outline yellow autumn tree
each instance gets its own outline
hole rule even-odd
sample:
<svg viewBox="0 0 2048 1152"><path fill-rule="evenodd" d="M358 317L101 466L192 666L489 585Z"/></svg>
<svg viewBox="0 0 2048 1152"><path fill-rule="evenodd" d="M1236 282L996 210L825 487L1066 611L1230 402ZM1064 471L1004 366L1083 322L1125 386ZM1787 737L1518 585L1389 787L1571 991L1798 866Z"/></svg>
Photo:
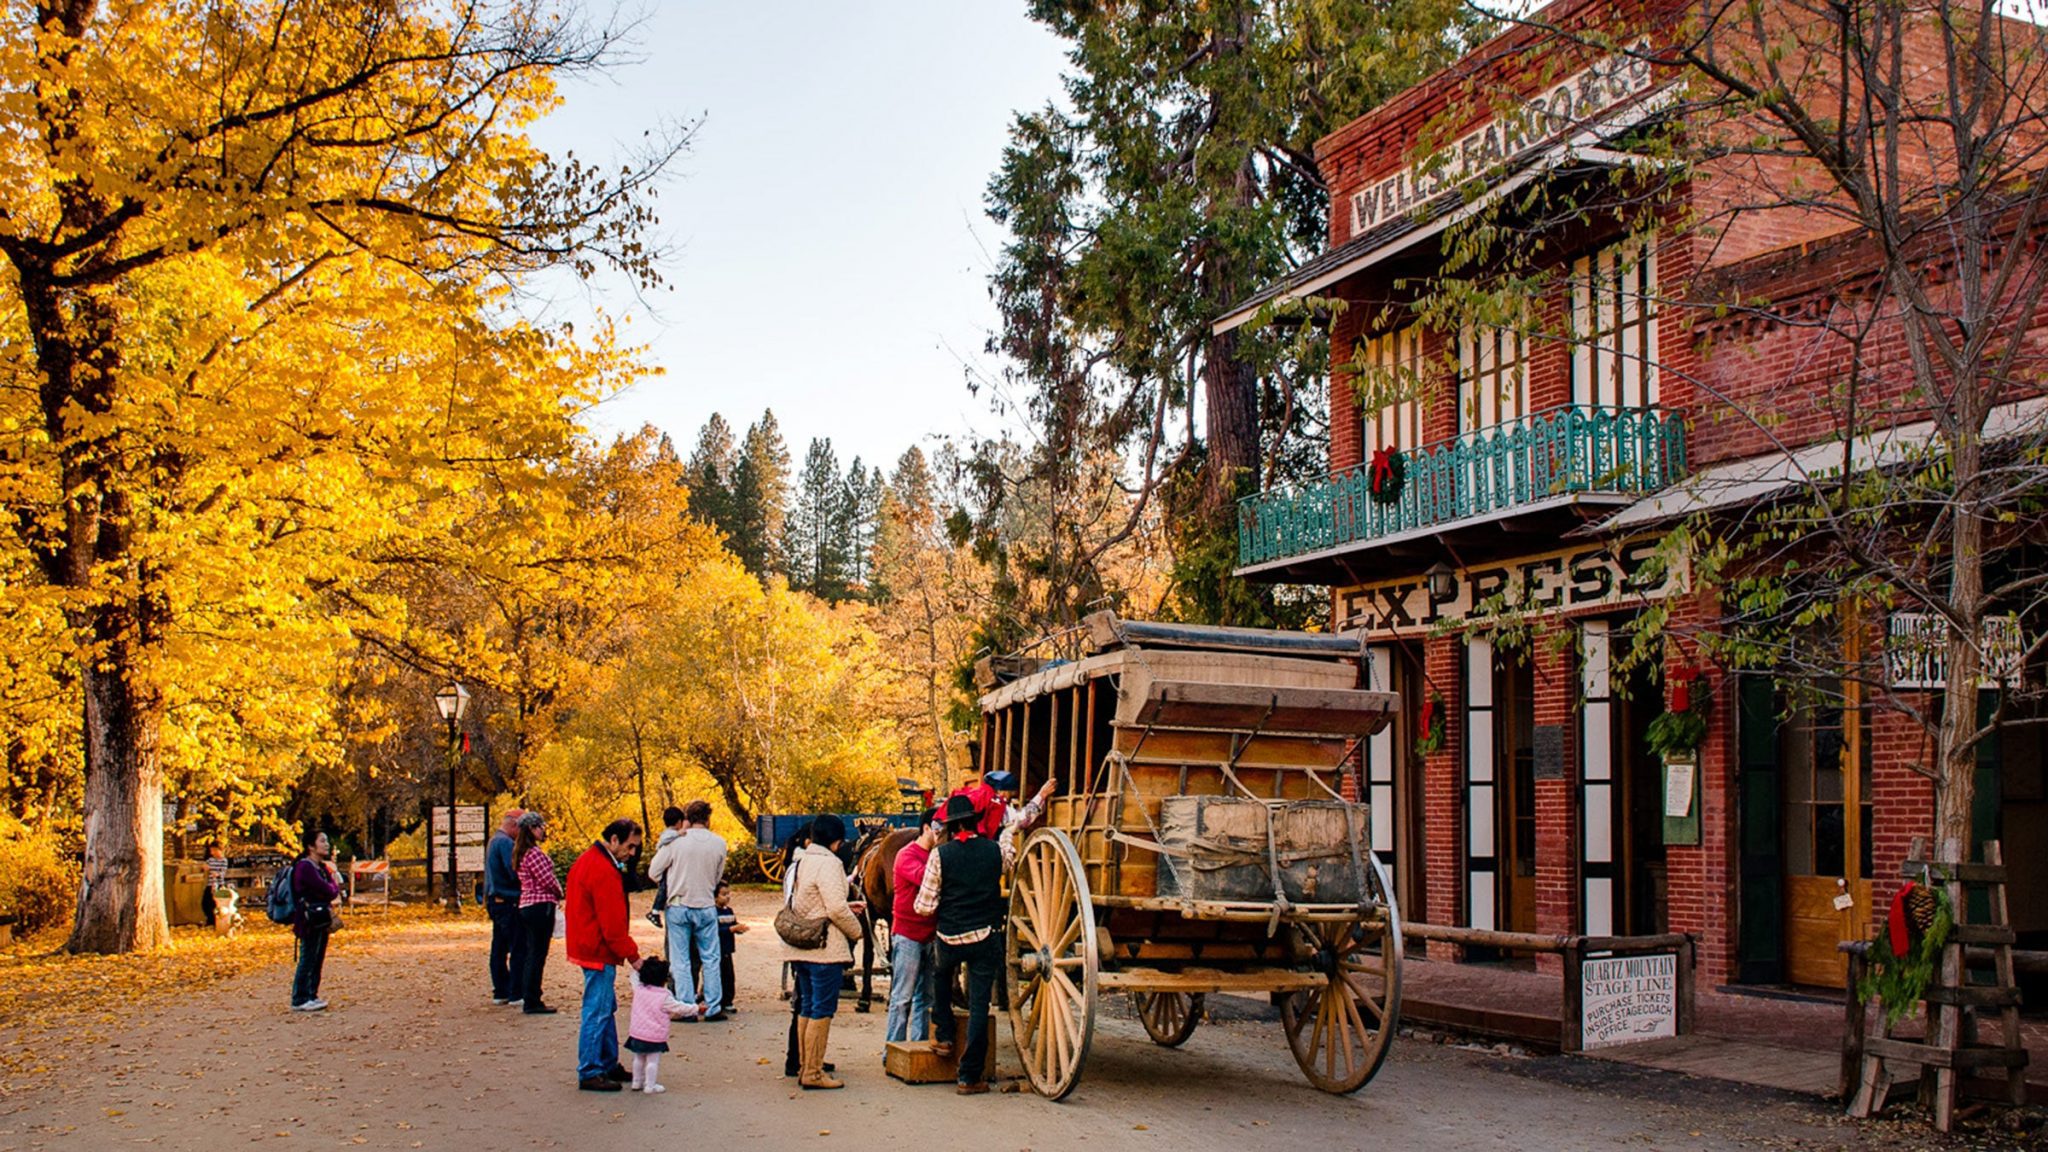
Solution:
<svg viewBox="0 0 2048 1152"><path fill-rule="evenodd" d="M166 756L232 745L248 773L292 772L314 724L286 686L326 677L349 644L350 614L378 615L377 562L462 514L462 494L488 482L510 500L558 482L546 465L570 452L575 414L609 384L615 353L506 320L505 287L539 267L609 261L646 273L644 192L668 148L621 177L555 161L532 146L523 129L553 102L553 77L600 61L608 42L541 0L446 5L404 0L54 0L10 6L0 24L0 262L10 274L0 281L0 484L11 543L37 576L9 598L61 616L82 706L84 874L70 948L108 953L167 942L159 883ZM188 702L229 725L171 723L172 709Z"/></svg>

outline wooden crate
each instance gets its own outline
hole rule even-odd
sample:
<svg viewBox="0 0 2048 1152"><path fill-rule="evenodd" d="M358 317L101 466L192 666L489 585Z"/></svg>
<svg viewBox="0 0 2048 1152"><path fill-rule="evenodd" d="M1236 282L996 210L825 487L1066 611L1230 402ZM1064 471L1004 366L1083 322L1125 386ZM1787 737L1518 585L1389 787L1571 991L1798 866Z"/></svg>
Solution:
<svg viewBox="0 0 2048 1152"><path fill-rule="evenodd" d="M1361 869L1371 845L1366 805L1332 801L1296 801L1275 808L1271 814L1272 828L1281 855L1281 880L1285 897L1295 903L1355 903L1363 897Z"/></svg>
<svg viewBox="0 0 2048 1152"><path fill-rule="evenodd" d="M942 1057L932 1052L932 1041L887 1042L885 1052L885 1072L892 1077L911 1084L950 1083L957 1079L957 1044L954 1055Z"/></svg>
<svg viewBox="0 0 2048 1152"><path fill-rule="evenodd" d="M1166 796L1159 801L1159 840L1171 850L1158 877L1158 894L1207 901L1271 901L1273 890L1267 848L1269 813L1266 803L1227 795Z"/></svg>
<svg viewBox="0 0 2048 1152"><path fill-rule="evenodd" d="M1160 874L1159 894L1205 901L1261 902L1274 900L1273 861L1269 855L1269 836L1277 854L1281 892L1293 903L1354 903L1362 897L1360 866L1369 847L1366 806L1335 801L1297 800L1273 803L1239 797L1201 795L1166 797L1160 803L1159 838L1171 851Z"/></svg>

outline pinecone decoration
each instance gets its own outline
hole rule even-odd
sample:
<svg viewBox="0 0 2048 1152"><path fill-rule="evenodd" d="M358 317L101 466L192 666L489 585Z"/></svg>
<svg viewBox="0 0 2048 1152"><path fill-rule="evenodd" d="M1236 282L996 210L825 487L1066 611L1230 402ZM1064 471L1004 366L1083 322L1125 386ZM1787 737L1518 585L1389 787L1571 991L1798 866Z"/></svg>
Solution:
<svg viewBox="0 0 2048 1152"><path fill-rule="evenodd" d="M1926 884L1913 884L1905 894L1904 901L1906 914L1916 937L1925 935L1933 926L1937 909L1937 901L1934 891Z"/></svg>

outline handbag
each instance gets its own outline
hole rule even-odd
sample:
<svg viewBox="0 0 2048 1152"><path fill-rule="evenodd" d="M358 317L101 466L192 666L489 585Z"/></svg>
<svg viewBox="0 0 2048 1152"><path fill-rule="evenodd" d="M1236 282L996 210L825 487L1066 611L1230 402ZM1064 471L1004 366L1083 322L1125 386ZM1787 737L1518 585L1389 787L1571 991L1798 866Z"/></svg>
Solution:
<svg viewBox="0 0 2048 1152"><path fill-rule="evenodd" d="M790 947L802 950L823 949L829 925L828 919L807 917L795 912L793 906L794 896L800 885L800 879L792 877L790 892L774 920L774 927L779 937Z"/></svg>

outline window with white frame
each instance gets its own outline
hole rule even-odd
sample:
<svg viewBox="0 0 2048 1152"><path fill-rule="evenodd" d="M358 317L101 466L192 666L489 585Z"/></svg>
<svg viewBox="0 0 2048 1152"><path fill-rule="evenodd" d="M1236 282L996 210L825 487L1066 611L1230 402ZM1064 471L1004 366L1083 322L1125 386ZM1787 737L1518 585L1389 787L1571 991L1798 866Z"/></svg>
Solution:
<svg viewBox="0 0 2048 1152"><path fill-rule="evenodd" d="M1423 418L1426 396L1422 330L1415 324L1387 331L1359 343L1354 380L1359 396L1363 459L1370 461L1377 449L1394 448L1408 453L1423 445Z"/></svg>
<svg viewBox="0 0 2048 1152"><path fill-rule="evenodd" d="M1572 367L1572 396L1574 404L1631 408L1650 407L1658 402L1657 356L1656 253L1652 237L1631 237L1574 260L1571 275L1571 308L1574 348Z"/></svg>
<svg viewBox="0 0 2048 1152"><path fill-rule="evenodd" d="M1480 430L1529 415L1529 371L1527 342L1520 331L1468 324L1460 337L1460 367L1459 428L1461 432Z"/></svg>

